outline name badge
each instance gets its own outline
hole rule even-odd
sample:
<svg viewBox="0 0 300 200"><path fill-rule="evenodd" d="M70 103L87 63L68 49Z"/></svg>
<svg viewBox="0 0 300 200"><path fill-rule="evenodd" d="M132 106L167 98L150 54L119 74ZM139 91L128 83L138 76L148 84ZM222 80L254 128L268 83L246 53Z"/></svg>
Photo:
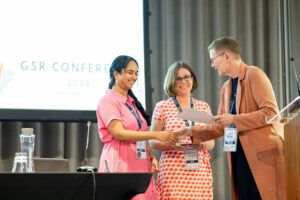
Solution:
<svg viewBox="0 0 300 200"><path fill-rule="evenodd" d="M184 150L185 162L185 169L188 170L196 170L200 169L200 166L198 158L198 149L192 148L190 149L186 149Z"/></svg>
<svg viewBox="0 0 300 200"><path fill-rule="evenodd" d="M146 149L146 141L137 141L136 144L136 155L137 159L145 159L147 158Z"/></svg>
<svg viewBox="0 0 300 200"><path fill-rule="evenodd" d="M232 127L226 127L224 130L224 140L223 151L228 152L236 152L237 144L237 129Z"/></svg>

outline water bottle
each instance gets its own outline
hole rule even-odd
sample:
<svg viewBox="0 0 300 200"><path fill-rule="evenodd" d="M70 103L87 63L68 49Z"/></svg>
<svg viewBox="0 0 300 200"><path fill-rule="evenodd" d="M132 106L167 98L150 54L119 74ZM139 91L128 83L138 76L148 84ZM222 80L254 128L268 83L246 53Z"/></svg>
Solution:
<svg viewBox="0 0 300 200"><path fill-rule="evenodd" d="M35 136L33 133L33 128L22 128L21 131L20 138L21 152L23 152L27 153L28 161L28 172L35 172L33 158L34 152L35 140Z"/></svg>

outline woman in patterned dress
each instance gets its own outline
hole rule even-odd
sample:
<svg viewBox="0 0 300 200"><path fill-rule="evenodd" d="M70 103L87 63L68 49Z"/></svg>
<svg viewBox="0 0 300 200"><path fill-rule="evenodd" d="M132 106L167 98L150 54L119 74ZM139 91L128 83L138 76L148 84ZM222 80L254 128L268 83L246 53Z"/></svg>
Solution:
<svg viewBox="0 0 300 200"><path fill-rule="evenodd" d="M171 199L174 200L178 199L193 200L213 200L213 183L212 172L210 162L211 157L208 151L214 147L214 140L201 143L198 145L190 145L192 142L190 137L185 136L181 139L180 144L172 145L167 145L155 140L150 140L150 145L155 149L162 150L159 164L160 170L157 177L157 185L158 199L163 200ZM151 130L156 131L166 130L167 131L173 131L181 127L200 125L197 123L181 119L176 117L179 113L184 111L189 108L198 109L196 110L211 114L210 106L205 102L195 99L190 94L196 89L198 85L196 77L190 66L182 62L174 62L169 68L164 81L164 91L170 98L157 103L153 113Z"/></svg>
<svg viewBox="0 0 300 200"><path fill-rule="evenodd" d="M141 104L134 95L131 89L138 77L138 65L136 60L129 56L122 55L115 58L110 69L110 76L111 80L109 84L109 89L104 97L100 99L97 110L97 118L99 134L100 138L103 143L103 148L99 163L99 172L149 172L158 170L158 165L157 161L150 151L146 141L150 139L156 139L164 143L173 144L177 140L173 133L171 133L164 131L147 131L147 126L150 121L145 112ZM156 200L157 198L155 184L153 177L152 178L148 188L145 193L137 195L132 199L136 200Z"/></svg>

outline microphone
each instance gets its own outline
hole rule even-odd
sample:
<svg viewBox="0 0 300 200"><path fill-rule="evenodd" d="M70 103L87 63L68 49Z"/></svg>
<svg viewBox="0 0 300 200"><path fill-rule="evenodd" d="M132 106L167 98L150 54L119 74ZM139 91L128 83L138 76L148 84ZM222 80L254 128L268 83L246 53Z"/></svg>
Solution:
<svg viewBox="0 0 300 200"><path fill-rule="evenodd" d="M300 91L299 82L296 69L295 64L295 60L292 56L290 59L290 61L293 67L294 71L294 73L296 80L297 87L298 91L298 95L300 96Z"/></svg>
<svg viewBox="0 0 300 200"><path fill-rule="evenodd" d="M86 146L84 156L84 162L86 166L88 162L87 156L87 152L89 143L89 139L90 127L91 123L89 120L87 123L87 131Z"/></svg>
<svg viewBox="0 0 300 200"><path fill-rule="evenodd" d="M86 145L84 155L84 166L79 166L81 167L76 168L77 172L96 172L97 170L97 168L90 166L88 166L87 152L89 144L89 139L90 129L91 121L88 121L87 124L87 134Z"/></svg>

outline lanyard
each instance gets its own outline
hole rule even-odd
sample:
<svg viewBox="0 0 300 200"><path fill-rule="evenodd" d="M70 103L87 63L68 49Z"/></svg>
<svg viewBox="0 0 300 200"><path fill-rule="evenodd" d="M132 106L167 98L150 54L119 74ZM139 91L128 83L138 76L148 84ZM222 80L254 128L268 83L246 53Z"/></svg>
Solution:
<svg viewBox="0 0 300 200"><path fill-rule="evenodd" d="M236 95L237 91L238 79L236 78L237 79L232 79L232 92L230 100L230 114L237 114L235 106L236 106Z"/></svg>
<svg viewBox="0 0 300 200"><path fill-rule="evenodd" d="M232 94L230 100L230 114L236 115L237 114L236 109L236 96L238 83L238 79L236 78L237 79L232 79ZM229 127L235 128L236 127L234 124Z"/></svg>
<svg viewBox="0 0 300 200"><path fill-rule="evenodd" d="M180 113L183 112L176 98L177 97L174 97L172 98L177 108ZM190 125L188 121L189 120L184 120L185 122L186 127L189 127ZM192 98L190 98L190 103L192 109L194 107L193 104ZM194 120L193 122L192 120L192 126L196 125L195 124Z"/></svg>
<svg viewBox="0 0 300 200"><path fill-rule="evenodd" d="M134 111L134 110L131 106L126 103L125 104L130 111L134 116L136 119L138 123L139 129L143 128L142 127L142 121L139 114L137 110Z"/></svg>
<svg viewBox="0 0 300 200"><path fill-rule="evenodd" d="M236 96L237 95L232 95L230 102L230 114L236 114L235 108L235 104L236 98L235 100Z"/></svg>

